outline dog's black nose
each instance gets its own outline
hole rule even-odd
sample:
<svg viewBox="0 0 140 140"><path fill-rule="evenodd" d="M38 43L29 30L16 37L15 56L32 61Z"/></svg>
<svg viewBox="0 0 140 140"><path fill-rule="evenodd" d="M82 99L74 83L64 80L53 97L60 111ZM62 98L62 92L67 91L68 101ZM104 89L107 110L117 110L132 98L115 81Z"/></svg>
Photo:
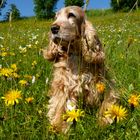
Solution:
<svg viewBox="0 0 140 140"><path fill-rule="evenodd" d="M51 31L53 34L57 34L60 28L60 26L55 24L56 25L52 25L51 30Z"/></svg>

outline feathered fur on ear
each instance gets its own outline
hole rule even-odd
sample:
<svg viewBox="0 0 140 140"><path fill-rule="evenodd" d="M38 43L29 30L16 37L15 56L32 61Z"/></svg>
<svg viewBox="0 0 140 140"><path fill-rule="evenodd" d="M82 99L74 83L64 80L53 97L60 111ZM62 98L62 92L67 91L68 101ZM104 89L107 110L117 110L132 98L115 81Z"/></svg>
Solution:
<svg viewBox="0 0 140 140"><path fill-rule="evenodd" d="M84 35L82 40L83 44L82 50L83 56L86 62L87 61L89 63L103 63L105 58L104 52L102 50L102 45L99 39L95 30L92 25L89 21L85 21L85 28Z"/></svg>
<svg viewBox="0 0 140 140"><path fill-rule="evenodd" d="M85 37L88 47L94 51L98 51L102 50L102 45L99 39L95 30L90 22L86 20L85 23L85 34L84 32L85 36Z"/></svg>

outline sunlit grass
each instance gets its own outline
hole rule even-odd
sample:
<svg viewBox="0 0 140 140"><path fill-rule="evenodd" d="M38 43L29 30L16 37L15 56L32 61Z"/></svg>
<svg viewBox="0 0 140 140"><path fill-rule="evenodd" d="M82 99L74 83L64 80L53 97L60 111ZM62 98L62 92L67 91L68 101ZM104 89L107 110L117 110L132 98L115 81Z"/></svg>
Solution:
<svg viewBox="0 0 140 140"><path fill-rule="evenodd" d="M50 126L46 117L47 111L48 97L47 95L50 83L52 72L52 64L43 59L42 50L48 45L48 33L51 25L51 21L37 21L33 19L25 20L9 23L0 23L0 138L8 140L15 139L88 139L101 139L105 140L126 139L131 140L139 139L140 135L140 111L139 100L132 100L132 94L139 98L140 92L140 27L140 21L138 17L140 17L140 12L133 13L123 13L102 15L94 17L87 17L93 24L97 30L106 54L106 64L110 77L114 77L116 92L120 93L120 104L127 109L127 115L123 121L123 119L117 123L113 123L103 128L98 125L96 118L97 109L93 109L93 111L86 110L83 117L78 121L76 127L72 127L67 135L60 134L56 134L52 131L50 131ZM8 91L21 91L22 99L14 100L16 102L9 102L8 107L5 103L5 100L3 99ZM96 87L104 93L105 88L101 83Z"/></svg>

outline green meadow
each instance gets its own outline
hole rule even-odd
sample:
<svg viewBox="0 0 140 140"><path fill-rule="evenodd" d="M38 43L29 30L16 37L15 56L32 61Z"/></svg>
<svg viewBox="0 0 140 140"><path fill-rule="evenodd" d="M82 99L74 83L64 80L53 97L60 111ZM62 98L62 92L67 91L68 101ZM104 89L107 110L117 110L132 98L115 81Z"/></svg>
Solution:
<svg viewBox="0 0 140 140"><path fill-rule="evenodd" d="M115 122L107 126L102 127L98 125L96 115L97 110L90 111L86 110L85 116L78 120L76 127L72 127L66 135L56 133L52 130L46 117L48 100L49 98L47 94L49 89L53 70L52 64L43 58L42 50L47 47L49 40L48 34L52 21L39 21L33 18L31 19L26 19L14 22L1 22L0 25L0 139L5 140L55 140L61 140L65 139L76 140L140 140L140 62L140 11L125 13L117 13L103 12L92 11L87 13L87 18L92 22L98 33L99 37L102 42L106 57L105 65L111 78L115 81L115 89L120 95L120 100L119 105L127 110L127 114L124 119L120 120L119 122ZM9 94L14 92L18 93L17 94L15 102L11 102L12 98Z"/></svg>

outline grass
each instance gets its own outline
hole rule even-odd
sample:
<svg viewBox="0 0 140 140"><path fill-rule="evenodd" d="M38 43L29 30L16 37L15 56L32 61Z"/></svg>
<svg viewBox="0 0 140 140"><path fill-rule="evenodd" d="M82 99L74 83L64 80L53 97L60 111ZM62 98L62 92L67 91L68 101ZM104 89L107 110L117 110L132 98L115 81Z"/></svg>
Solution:
<svg viewBox="0 0 140 140"><path fill-rule="evenodd" d="M92 139L97 140L99 139L104 140L140 140L140 107L139 105L133 108L128 103L129 97L133 94L140 95L140 39L140 27L139 29L140 21L140 12L138 11L133 13L101 14L100 16L89 14L88 18L93 24L97 30L106 54L106 63L110 76L113 77L116 82L116 91L120 93L121 97L120 104L128 110L126 119L118 123L114 123L103 128L97 125L95 110L93 113L87 112L83 118L79 120L75 128L71 128L70 132L66 135L53 133L49 131L49 124L46 116L47 112L48 97L47 94L48 91L52 73L52 64L44 59L42 55L42 50L48 45L48 32L52 21L37 21L34 19L30 19L9 23L0 23L0 70L4 68L11 69L11 64L16 64L17 68L18 69L12 72L18 74L17 78L14 76L0 76L0 139L4 140L15 140L32 139L36 140L41 139L79 139L88 140ZM22 99L19 99L19 103L12 106L7 106L2 98L10 90L15 90L21 91ZM26 80L27 84L23 85L19 84L19 80ZM25 99L29 97L33 97L33 101L27 102Z"/></svg>

